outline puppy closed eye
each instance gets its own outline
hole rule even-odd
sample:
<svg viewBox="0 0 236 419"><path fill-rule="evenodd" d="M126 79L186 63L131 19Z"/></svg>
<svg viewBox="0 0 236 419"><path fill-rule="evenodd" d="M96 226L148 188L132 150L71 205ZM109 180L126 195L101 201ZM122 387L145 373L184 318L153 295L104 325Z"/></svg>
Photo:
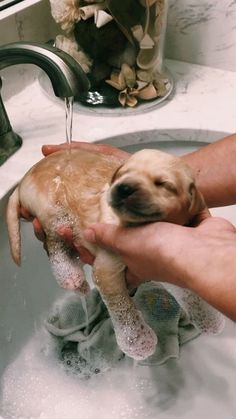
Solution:
<svg viewBox="0 0 236 419"><path fill-rule="evenodd" d="M155 179L154 181L154 185L158 188L164 187L165 188L169 191L173 193L178 194L178 191L175 185L171 182L162 180L163 179Z"/></svg>
<svg viewBox="0 0 236 419"><path fill-rule="evenodd" d="M165 186L165 181L164 181L161 179L155 179L154 181L154 185L158 187L163 186Z"/></svg>

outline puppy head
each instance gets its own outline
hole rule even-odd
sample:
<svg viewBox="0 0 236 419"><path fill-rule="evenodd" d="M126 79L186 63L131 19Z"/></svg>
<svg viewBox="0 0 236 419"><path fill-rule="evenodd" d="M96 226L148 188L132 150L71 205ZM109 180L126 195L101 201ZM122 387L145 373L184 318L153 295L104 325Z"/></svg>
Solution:
<svg viewBox="0 0 236 419"><path fill-rule="evenodd" d="M193 176L190 169L181 158L156 150L143 150L134 154L117 170L113 176L108 194L108 202L114 211L118 216L123 225L138 224L163 220L179 224L186 225L205 205L203 198L195 185Z"/></svg>

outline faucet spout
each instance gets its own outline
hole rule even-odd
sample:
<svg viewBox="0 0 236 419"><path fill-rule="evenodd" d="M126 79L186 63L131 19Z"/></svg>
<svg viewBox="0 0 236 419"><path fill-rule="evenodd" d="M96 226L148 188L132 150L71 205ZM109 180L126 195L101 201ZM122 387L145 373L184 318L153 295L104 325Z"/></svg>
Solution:
<svg viewBox="0 0 236 419"><path fill-rule="evenodd" d="M17 42L0 46L0 70L16 64L34 64L46 72L51 81L54 92L56 96L61 98L78 97L83 92L87 92L90 87L90 83L85 73L81 67L70 55L55 47L39 43L29 42ZM22 141L18 134L13 131L4 106L2 99L0 94L0 165L21 146ZM0 91L1 89L1 77L0 79Z"/></svg>
<svg viewBox="0 0 236 419"><path fill-rule="evenodd" d="M19 64L28 64L26 63L34 64L43 69L50 79L52 84L55 95L62 98L64 97L79 96L80 92L88 91L90 84L88 79L85 73L79 64L68 54L58 48L43 44L30 42L17 42L9 44L0 47L0 70L12 65Z"/></svg>

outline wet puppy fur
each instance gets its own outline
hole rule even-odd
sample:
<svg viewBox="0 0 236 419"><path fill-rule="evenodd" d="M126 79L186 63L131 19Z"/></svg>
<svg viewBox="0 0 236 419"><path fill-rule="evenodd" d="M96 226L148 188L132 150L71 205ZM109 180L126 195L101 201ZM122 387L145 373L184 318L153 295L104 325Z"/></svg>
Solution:
<svg viewBox="0 0 236 419"><path fill-rule="evenodd" d="M183 225L187 225L198 212L205 207L204 201L196 186L190 169L182 159L157 150L143 150L134 154L126 161L100 153L76 149L57 151L41 160L28 171L9 199L7 211L7 221L11 251L15 263L20 264L21 250L19 210L21 206L40 221L46 235L46 243L53 273L60 286L78 291L83 294L90 290L83 271L83 265L76 254L56 231L61 226L69 226L72 230L74 239L90 251L95 257L93 268L94 285L98 288L111 316L118 344L125 354L137 360L145 359L156 351L157 336L146 323L130 297L125 281L125 267L119 256L86 242L83 237L83 230L95 223L100 222L126 226L143 224L163 220Z"/></svg>

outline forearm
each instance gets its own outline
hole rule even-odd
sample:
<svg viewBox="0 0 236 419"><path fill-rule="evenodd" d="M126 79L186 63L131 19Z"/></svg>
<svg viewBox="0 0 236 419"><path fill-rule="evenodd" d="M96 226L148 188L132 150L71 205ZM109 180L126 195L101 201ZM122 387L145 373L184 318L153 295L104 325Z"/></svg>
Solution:
<svg viewBox="0 0 236 419"><path fill-rule="evenodd" d="M183 158L192 168L195 174L197 186L203 194L208 207L214 207L235 204L236 200L236 134L233 134L199 149L192 153L183 156ZM102 144L95 144L83 142L73 142L72 147L95 151L99 151L108 154L115 155L119 158L124 159L128 158L129 154L123 151L108 145ZM43 151L44 155L47 155L58 150L68 147L68 145L64 144L59 146L51 145L47 145L43 147Z"/></svg>
<svg viewBox="0 0 236 419"><path fill-rule="evenodd" d="M210 144L190 154L183 156L184 160L192 167L196 177L196 182L199 189L203 194L208 207L215 207L236 204L236 134L233 134L213 143Z"/></svg>
<svg viewBox="0 0 236 419"><path fill-rule="evenodd" d="M202 264L196 257L196 261L190 264L185 266L184 282L190 290L194 292L211 305L231 319L236 322L236 245L232 243L224 248L221 246L216 250L215 245L213 249L209 250L209 257L208 264L206 260ZM214 258L210 257L210 253L214 254Z"/></svg>

